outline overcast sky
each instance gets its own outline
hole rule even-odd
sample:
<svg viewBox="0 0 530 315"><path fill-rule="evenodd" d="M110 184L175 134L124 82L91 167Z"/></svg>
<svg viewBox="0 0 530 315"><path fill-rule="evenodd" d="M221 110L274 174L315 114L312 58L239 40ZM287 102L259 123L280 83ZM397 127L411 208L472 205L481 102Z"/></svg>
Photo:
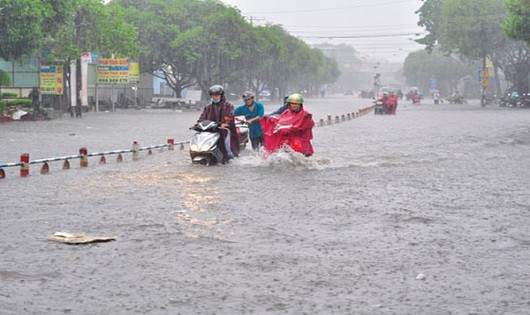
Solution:
<svg viewBox="0 0 530 315"><path fill-rule="evenodd" d="M220 0L226 4L238 8L244 16L255 25L259 25L267 23L280 24L292 35L301 39L310 44L327 42L333 44L345 43L350 45L357 50L361 58L371 60L403 61L409 52L425 48L410 39L419 37L414 34L424 35L425 31L417 25L418 15L414 13L421 6L422 2L418 0Z"/></svg>

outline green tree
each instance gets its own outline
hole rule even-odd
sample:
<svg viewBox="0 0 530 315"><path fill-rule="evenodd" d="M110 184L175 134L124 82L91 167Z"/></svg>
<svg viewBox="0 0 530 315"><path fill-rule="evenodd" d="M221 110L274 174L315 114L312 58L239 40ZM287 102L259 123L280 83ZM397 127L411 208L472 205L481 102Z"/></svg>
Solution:
<svg viewBox="0 0 530 315"><path fill-rule="evenodd" d="M502 6L502 0L470 0L466 1L454 0L446 0L442 8L440 18L438 38L443 48L456 50L461 54L470 58L485 58L493 47L494 39L499 37L500 32L498 27L505 17L503 10L499 10Z"/></svg>
<svg viewBox="0 0 530 315"><path fill-rule="evenodd" d="M422 0L423 4L416 12L419 16L419 20L418 25L423 27L429 32L426 36L420 39L414 41L426 46L427 51L432 51L437 41L439 24L440 20L441 10L445 0Z"/></svg>
<svg viewBox="0 0 530 315"><path fill-rule="evenodd" d="M249 89L254 91L258 94L266 88L272 87L277 71L275 61L287 53L285 45L282 39L274 29L280 26L269 25L264 26L258 26L253 28L253 34L246 43L243 43L244 47L244 84L248 85Z"/></svg>
<svg viewBox="0 0 530 315"><path fill-rule="evenodd" d="M250 26L243 18L238 11L213 0L200 1L196 0L153 0L147 1L115 0L114 2L126 8L138 29L138 40L140 44L141 63L142 69L149 69L153 75L163 78L176 93L179 98L183 88L198 84L205 93L212 82L227 84L233 83L242 76L240 64L242 60L243 50L243 39L249 37L251 33Z"/></svg>
<svg viewBox="0 0 530 315"><path fill-rule="evenodd" d="M440 91L443 96L451 93L456 90L459 82L464 78L475 71L467 64L451 56L446 55L442 51L435 49L432 53L422 50L410 53L405 60L404 65L404 75L408 84L412 86L416 86L420 87L425 91L429 90L429 84L430 80L433 76L437 79Z"/></svg>
<svg viewBox="0 0 530 315"><path fill-rule="evenodd" d="M504 22L504 29L507 35L511 38L524 41L530 46L530 0L506 0L506 5L508 9L509 13L507 18Z"/></svg>
<svg viewBox="0 0 530 315"><path fill-rule="evenodd" d="M195 75L197 81L197 85L203 90L203 95L207 95L208 88L213 84L224 84L226 88L240 80L244 75L243 71L244 67L244 43L248 42L252 35L248 28L248 24L236 9L226 7L215 2L209 4L216 7L213 12L209 17L204 29L204 33L202 37L197 39L201 45L199 49L195 52L197 58L194 64L196 70Z"/></svg>
<svg viewBox="0 0 530 315"><path fill-rule="evenodd" d="M73 5L73 1L51 0L0 0L0 43L0 58L8 60L19 60L26 56L34 56L50 38L54 36L63 23L69 19L72 13Z"/></svg>
<svg viewBox="0 0 530 315"><path fill-rule="evenodd" d="M313 84L319 79L333 77L332 62L320 57L306 44L288 34L281 26L271 25L255 27L248 23L237 9L227 6L216 0L115 0L112 2L126 8L128 17L137 27L140 46L140 61L143 70L147 69L154 75L164 79L180 98L182 88L197 85L204 93L214 83L224 84L228 88L251 89L258 93L266 87L277 87L285 91L289 86Z"/></svg>
<svg viewBox="0 0 530 315"><path fill-rule="evenodd" d="M15 60L33 54L39 46L44 36L42 25L44 18L44 6L37 0L0 0L0 33L0 57L7 60Z"/></svg>
<svg viewBox="0 0 530 315"><path fill-rule="evenodd" d="M104 5L101 0L73 0L73 13L69 20L65 21L60 27L53 39L49 44L53 47L55 57L62 60L79 60L82 51L89 51L98 52L101 57L109 57L113 54L118 57L129 57L134 58L138 56L138 46L136 40L136 30L133 25L127 22L125 18L125 13L122 7L114 4Z"/></svg>
<svg viewBox="0 0 530 315"><path fill-rule="evenodd" d="M528 67L524 62L528 59L529 49L523 47L515 41L507 39L501 26L508 13L503 0L470 0L466 1L452 0L425 0L423 6L419 10L423 25L429 28L431 38L423 44L433 44L437 42L443 51L456 53L471 59L478 59L482 60L481 68L485 68L487 57L493 62L495 75L499 84L497 68L503 69L507 79L519 87L520 93L528 90ZM497 86L498 91L501 86Z"/></svg>

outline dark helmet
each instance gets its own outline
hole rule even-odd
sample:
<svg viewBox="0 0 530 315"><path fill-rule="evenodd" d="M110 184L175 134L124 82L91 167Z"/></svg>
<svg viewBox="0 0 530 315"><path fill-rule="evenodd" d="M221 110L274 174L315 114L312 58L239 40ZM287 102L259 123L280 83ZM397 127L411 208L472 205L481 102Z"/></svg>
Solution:
<svg viewBox="0 0 530 315"><path fill-rule="evenodd" d="M221 85L214 85L209 88L209 95L224 95L224 93L225 91L223 86Z"/></svg>
<svg viewBox="0 0 530 315"><path fill-rule="evenodd" d="M242 97L244 101L251 99L254 99L255 98L255 94L251 91L247 91L243 93Z"/></svg>

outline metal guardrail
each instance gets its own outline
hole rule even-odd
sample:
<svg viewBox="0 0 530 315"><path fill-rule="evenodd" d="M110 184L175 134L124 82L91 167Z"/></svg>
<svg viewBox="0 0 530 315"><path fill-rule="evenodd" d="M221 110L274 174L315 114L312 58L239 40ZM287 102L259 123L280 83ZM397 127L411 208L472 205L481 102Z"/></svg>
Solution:
<svg viewBox="0 0 530 315"><path fill-rule="evenodd" d="M86 148L80 148L79 154L32 160L29 160L29 154L22 154L20 162L8 163L0 163L0 179L5 178L5 172L2 168L13 167L20 167L20 176L25 177L29 175L29 166L36 164L44 164L41 170L41 174L46 174L49 170L49 162L64 161L63 169L69 169L70 166L68 161L74 159L81 159L80 166L83 167L88 167L88 157L101 157L100 164L105 164L106 162L105 156L118 154L117 162L121 162L122 158L121 154L128 153L133 153L133 160L137 160L139 158L138 154L142 151L148 151L148 154L152 154L153 149L167 148L170 150L174 150L174 145L180 145L182 150L184 148L184 144L189 143L189 141L184 141L176 142L172 139L168 139L166 144L160 144L143 147L139 147L138 143L134 140L132 149L127 149L107 151L87 153Z"/></svg>

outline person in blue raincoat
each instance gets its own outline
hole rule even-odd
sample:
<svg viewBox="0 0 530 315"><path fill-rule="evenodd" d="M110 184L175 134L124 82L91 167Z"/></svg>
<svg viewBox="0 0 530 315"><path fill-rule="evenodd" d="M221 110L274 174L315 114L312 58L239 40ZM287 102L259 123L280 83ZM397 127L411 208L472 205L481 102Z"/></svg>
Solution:
<svg viewBox="0 0 530 315"><path fill-rule="evenodd" d="M249 128L249 135L252 147L254 150L258 150L262 146L264 141L262 128L260 124L259 119L264 116L264 107L262 103L255 101L255 95L252 91L248 91L243 94L243 99L245 104L237 107L234 111L234 116L245 116L246 122Z"/></svg>

